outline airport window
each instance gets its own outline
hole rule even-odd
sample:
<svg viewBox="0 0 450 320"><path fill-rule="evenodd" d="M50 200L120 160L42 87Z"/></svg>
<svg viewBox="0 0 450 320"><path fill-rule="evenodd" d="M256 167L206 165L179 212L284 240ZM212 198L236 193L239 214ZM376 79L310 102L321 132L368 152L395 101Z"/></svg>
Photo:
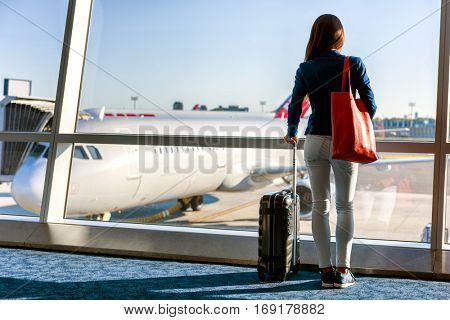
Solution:
<svg viewBox="0 0 450 320"><path fill-rule="evenodd" d="M102 157L98 149L94 146L89 145L85 147L88 149L88 150L90 154L92 159L97 160L101 160L102 158Z"/></svg>
<svg viewBox="0 0 450 320"><path fill-rule="evenodd" d="M89 159L87 154L83 147L81 146L76 146L74 149L74 158L80 159L87 160Z"/></svg>
<svg viewBox="0 0 450 320"><path fill-rule="evenodd" d="M352 2L351 10L342 10L342 4L324 2L294 3L287 14L282 2L267 3L271 16L255 16L254 5L233 0L212 6L206 3L192 3L176 0L177 10L173 10L174 3L138 0L131 7L123 1L95 0L93 6L87 43L87 58L78 79L62 65L61 87L71 88L76 81L82 88L58 106L78 118L75 128L51 132L50 128L55 102L59 62L68 63L61 56L61 43L51 41L42 34L35 40L40 43L32 57L29 48L35 41L19 41L21 34L33 39L34 31L12 16L5 19L15 26L4 42L21 54L0 59L0 69L24 81L4 83L9 88L28 90L28 79L33 78L32 98L11 100L15 106L0 103L0 119L13 119L1 131L19 131L50 132L33 138L17 135L20 139L34 142L0 141L0 191L6 195L0 205L0 213L38 218L42 207L42 223L60 222L63 218L77 220L69 222L85 226L120 227L131 235L164 227L185 227L189 234L239 234L245 230L245 237L257 236L259 200L262 194L291 188L292 158L289 149L260 149L228 147L229 136L251 146L252 137L278 139L284 135L286 122L283 112L271 112L288 107L283 98L291 93L296 68L302 59L312 20L298 18L297 11L308 11L310 16L316 16L326 10L339 12L345 25L349 25L343 53L361 56L367 68L378 107L373 123L377 140L380 144L378 164L360 166L355 201L355 244L369 238L377 246L396 247L403 253L406 248L419 248L432 255L442 249L442 243L436 243L434 220L445 229L443 243L450 244L449 186L443 195L434 189L450 165L450 161L442 168L443 153L450 153L450 142L443 148L435 142L435 136L444 137L444 132L435 132L437 115L445 117L444 100L436 88L445 88L447 69L438 80L437 71L445 69L439 59L448 48L439 49L439 27L449 25L449 21L440 21L440 1L391 2L385 4ZM23 0L24 7L51 32L62 39L68 2L44 0L38 7L32 0ZM311 238L312 195L303 157L299 157L300 231L304 238ZM163 142L171 136L210 135L219 138L219 147L181 146L182 138L175 137L176 147L140 140L151 135L162 135ZM74 145L72 159L101 159L107 154L114 154L114 158L101 161L73 161L63 176L57 173L69 166L64 159ZM334 181L331 175L332 201L330 219L333 235L336 223ZM39 118L32 119L21 114L21 104L41 113ZM65 180L48 184L49 191L43 196L47 164L51 169L46 178ZM300 122L300 130L305 129L311 110L305 106L307 112ZM137 134L141 145L135 148L135 137L118 137L114 135ZM350 13L364 8L371 16L356 16ZM401 260L397 269L412 268L410 261ZM61 185L68 186L61 194L51 189ZM198 105L192 112L172 112L172 108L189 110ZM433 257L427 266L431 270L438 261ZM380 27L379 16L390 23ZM45 63L36 67L33 62L42 58ZM127 28L118 28L120 21L127 21ZM365 34L353 26L365 25ZM271 145L273 139L262 139L264 144ZM119 45L124 38L129 40L126 46ZM412 52L410 43L420 43ZM54 203L56 199L63 203L64 209ZM96 172L100 178L92 180L92 172ZM202 23L197 18L199 9L202 13ZM426 12L435 12L421 21ZM34 94L51 99L33 98ZM49 4L56 6L47 13Z"/></svg>
<svg viewBox="0 0 450 320"><path fill-rule="evenodd" d="M0 36L3 48L9 48L2 52L0 62L0 79L3 89L0 93L0 117L5 120L1 122L0 131L15 132L49 132L51 128L51 119L55 101L58 79L68 1L43 0L38 2L31 0L16 1L12 0L5 0L1 10L1 20L3 26L0 31Z"/></svg>
<svg viewBox="0 0 450 320"><path fill-rule="evenodd" d="M259 200L262 194L291 188L291 150L247 149L225 149L225 152L212 149L207 154L193 153L172 154L165 160L154 156L153 147L141 146L140 152L131 156L122 152L121 146L110 145L111 150L117 150L115 158L110 161L118 175L104 186L94 188L104 190L105 195L99 198L96 206L104 202L105 206L98 210L111 212L110 221L140 223L248 231L258 231L258 210ZM430 243L426 228L431 222L433 179L429 172L433 170L433 156L429 154L411 154L379 153L380 165L360 165L354 202L355 222L355 238ZM300 212L300 232L305 235L311 235L312 201L311 189L307 169L302 164L298 177L297 191L301 199ZM69 196L68 216L74 215L70 206L79 203L75 198L86 196L93 188L91 180L86 185L80 177L82 168L73 164L71 175L81 180L72 180L78 187L77 195ZM330 220L333 236L336 222L334 174L331 174L331 205ZM181 211L173 209L180 198L188 202ZM123 179L128 179L130 188L127 195L120 187ZM197 187L199 193L194 197L182 197L187 187L194 193ZM172 214L159 215L163 210ZM184 218L180 220L177 216L182 212ZM151 183L157 177L158 184ZM119 178L119 172L125 176Z"/></svg>
<svg viewBox="0 0 450 320"><path fill-rule="evenodd" d="M93 7L88 47L80 105L80 109L105 107L112 110L125 107L133 111L134 105L155 111L155 117L144 117L150 127L149 132L158 134L177 133L175 128L165 131L164 122L171 110L170 106L181 97L186 111L203 104L197 101L199 96L209 104L206 111L195 111L199 118L173 113L173 118L180 128L188 121L199 125L207 123L215 129L193 134L228 136L228 123L224 124L221 114L225 113L237 123L252 123L252 128L236 127L236 135L283 137L285 121L283 112L273 113L291 92L296 68L303 58L310 26L310 19L297 19L293 12L309 12L312 17L324 11L339 11L343 22L349 24L344 53L359 56L364 59L379 108L373 121L378 140L409 140L432 141L435 135L436 103L439 37L439 16L437 12L392 43L389 40L420 19L423 12L431 12L440 7L440 0L418 1L413 3L391 2L387 4L352 2L351 10L341 10L341 5L322 2L298 2L290 4L292 19L280 19L280 23L264 24L249 1L244 4L236 0L220 3L213 7L204 3L190 4L177 0L177 10L173 11L173 3L161 3L153 1L134 1L132 10L117 2L96 0ZM119 18L127 21L127 28L110 33L105 32L109 26L118 25ZM208 27L187 21L192 21L196 11L202 11ZM284 12L286 3L273 1L269 5L271 12ZM284 44L295 43L295 50L266 50L279 47L280 38ZM130 37L130 42L118 50L112 50L120 40ZM374 12L370 17L353 16L355 10ZM383 16L392 23L380 30L379 16ZM367 37L363 37L360 30L350 27L362 23ZM412 41L422 43L412 53L409 47ZM420 61L427 61L426 67L410 68ZM108 73L103 72L96 65L107 65ZM267 70L270 76L260 77L260 70ZM190 70L186 71L185 57L189 57ZM129 98L137 94L130 87L141 93L135 101ZM224 107L225 98L236 103ZM305 128L309 115L308 111L302 122ZM159 44L156 48L147 44L155 40ZM125 57L128 62L125 69L120 61ZM298 30L295 36L285 30ZM251 45L239 39L252 39ZM240 10L233 10L238 3ZM156 65L148 61L160 61ZM218 117L208 117L212 113ZM221 74L219 78L212 74Z"/></svg>
<svg viewBox="0 0 450 320"><path fill-rule="evenodd" d="M378 153L381 165L359 165L358 179L354 201L355 237L359 238L430 243L430 239L425 237L427 225L431 223L433 180L432 174L434 163L433 155L427 154L418 154ZM336 208L333 202L330 218L333 227L336 223ZM333 235L335 231L334 226L332 230Z"/></svg>

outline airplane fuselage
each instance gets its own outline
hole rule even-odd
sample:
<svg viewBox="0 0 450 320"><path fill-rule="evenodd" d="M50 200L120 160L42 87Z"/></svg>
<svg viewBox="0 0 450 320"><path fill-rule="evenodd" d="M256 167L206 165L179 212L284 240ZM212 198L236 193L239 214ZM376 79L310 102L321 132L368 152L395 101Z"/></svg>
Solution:
<svg viewBox="0 0 450 320"><path fill-rule="evenodd" d="M291 160L289 150L271 150L236 148L218 148L175 146L157 146L76 144L72 164L66 211L66 217L78 217L90 214L115 211L163 201L200 195L217 190L232 191L239 191L260 188L274 182L273 177L253 179L252 173L255 168L260 169L265 167L284 166L289 165ZM273 118L264 114L252 116L238 112L220 113L175 112L171 114L155 114L145 117L108 116L98 117L88 120L79 120L77 131L85 133L154 134L177 135L246 136L260 136L282 138L285 132L286 120ZM17 202L27 210L39 213L43 188L36 183L31 188L23 188L32 181L40 181L42 185L45 176L46 160L44 156L32 161L28 158L17 172L13 182L12 193ZM303 153L299 151L301 162ZM306 128L306 122L300 125ZM279 177L286 175L280 173Z"/></svg>

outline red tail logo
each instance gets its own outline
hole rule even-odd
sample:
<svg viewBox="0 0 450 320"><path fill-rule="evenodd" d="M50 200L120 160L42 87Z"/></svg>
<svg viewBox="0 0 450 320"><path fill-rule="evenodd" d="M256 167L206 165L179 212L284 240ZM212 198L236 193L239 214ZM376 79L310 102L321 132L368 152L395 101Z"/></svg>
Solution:
<svg viewBox="0 0 450 320"><path fill-rule="evenodd" d="M272 111L275 113L275 118L284 119L286 119L288 115L288 107L291 102L292 96L291 94L276 110ZM300 118L304 118L310 109L310 105L308 97L305 97L302 104L302 112Z"/></svg>

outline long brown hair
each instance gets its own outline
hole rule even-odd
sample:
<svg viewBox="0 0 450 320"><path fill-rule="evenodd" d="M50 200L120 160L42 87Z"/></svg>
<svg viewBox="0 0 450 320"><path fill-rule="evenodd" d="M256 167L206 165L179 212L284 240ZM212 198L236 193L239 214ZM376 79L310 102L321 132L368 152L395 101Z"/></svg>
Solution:
<svg viewBox="0 0 450 320"><path fill-rule="evenodd" d="M340 50L343 46L345 37L344 33L344 29L342 24L338 17L334 15L330 14L325 14L318 17L314 23L312 27L310 36L306 51L305 57L305 61L313 59L324 52L332 49L336 49Z"/></svg>

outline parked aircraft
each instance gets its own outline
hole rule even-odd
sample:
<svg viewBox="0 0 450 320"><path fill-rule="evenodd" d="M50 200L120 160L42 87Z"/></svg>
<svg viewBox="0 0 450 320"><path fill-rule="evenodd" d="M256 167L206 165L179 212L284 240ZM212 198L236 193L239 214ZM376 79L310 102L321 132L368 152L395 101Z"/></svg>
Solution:
<svg viewBox="0 0 450 320"><path fill-rule="evenodd" d="M288 181L292 172L291 157L288 150L270 150L235 148L156 146L150 146L91 144L75 144L74 149L69 187L69 200L66 209L66 218L97 217L107 220L112 212L178 198L182 210L190 207L195 211L200 210L203 204L203 194L217 190L240 192L264 187L281 178ZM100 133L235 136L262 136L281 138L285 132L287 109L290 97L271 113L215 112L176 111L170 113L143 111L126 112L122 110L91 109L92 118L78 121L77 132L92 133ZM19 205L30 212L40 213L44 181L47 163L48 145L44 143L36 143L19 169L12 182L12 196ZM312 204L311 189L303 157L303 150L298 150L300 178L296 187L301 199L301 217L306 218L311 215ZM385 168L391 164L430 161L430 158L380 160L371 164ZM304 135L310 112L309 102L305 99L299 129L300 136Z"/></svg>

